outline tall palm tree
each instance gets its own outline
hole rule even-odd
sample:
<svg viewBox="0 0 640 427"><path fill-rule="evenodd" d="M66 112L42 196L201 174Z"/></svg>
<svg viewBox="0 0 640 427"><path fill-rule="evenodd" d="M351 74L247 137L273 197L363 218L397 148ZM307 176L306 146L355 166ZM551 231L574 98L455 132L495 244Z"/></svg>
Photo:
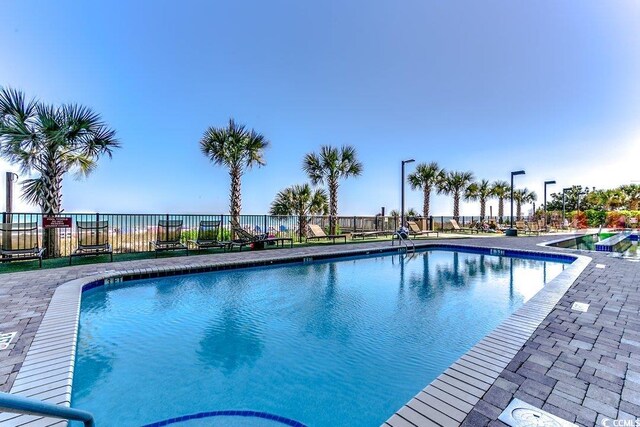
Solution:
<svg viewBox="0 0 640 427"><path fill-rule="evenodd" d="M485 218L487 200L493 196L493 189L489 181L485 179L474 183L473 183L468 187L465 195L465 199L470 200L478 200L480 203L480 216L482 220Z"/></svg>
<svg viewBox="0 0 640 427"><path fill-rule="evenodd" d="M340 148L329 146L322 146L319 153L310 153L305 155L303 162L303 169L307 174L313 185L323 184L327 184L329 192L330 233L335 234L338 209L338 191L340 179L359 176L362 172L363 167L362 163L357 160L357 154L355 148L351 146L343 146Z"/></svg>
<svg viewBox="0 0 640 427"><path fill-rule="evenodd" d="M491 188L494 197L498 198L498 212L499 222L502 223L504 214L504 200L510 198L510 194L511 188L510 184L506 181L498 180L493 183Z"/></svg>
<svg viewBox="0 0 640 427"><path fill-rule="evenodd" d="M454 203L453 206L453 216L456 221L459 217L459 209L460 197L467 188L474 180L474 176L472 172L467 172L449 171L440 182L438 186L438 193L452 195Z"/></svg>
<svg viewBox="0 0 640 427"><path fill-rule="evenodd" d="M428 163L430 164L422 163L418 164L413 172L408 175L408 182L413 190L422 189L423 193L423 217L428 219L430 208L430 198L431 192L438 184L446 172L435 162Z"/></svg>
<svg viewBox="0 0 640 427"><path fill-rule="evenodd" d="M298 218L299 229L300 233L300 239L307 225L309 215L328 215L328 200L327 195L324 189L319 189L313 190L310 185L306 183L302 185L294 185L283 190L277 193L274 200L271 205L270 212L271 215L296 215Z"/></svg>
<svg viewBox="0 0 640 427"><path fill-rule="evenodd" d="M38 205L44 215L52 215L62 212L62 182L67 172L74 172L79 176L87 176L96 168L98 159L104 155L112 157L112 150L120 146L114 131L105 124L100 116L89 108L75 104L64 104L60 106L47 105L33 99L27 100L23 92L3 87L0 91L0 155L12 163L19 164L24 174L37 174L37 177L25 180L23 184L23 198L29 202ZM51 257L59 255L55 229L49 229L44 235L44 246L47 250L46 254Z"/></svg>
<svg viewBox="0 0 640 427"><path fill-rule="evenodd" d="M530 191L526 188L522 189L518 189L514 191L514 200L516 203L516 218L521 220L521 210L522 204L532 203L537 200L537 195L534 191Z"/></svg>
<svg viewBox="0 0 640 427"><path fill-rule="evenodd" d="M234 221L238 221L241 210L241 179L246 170L251 169L254 165L265 166L264 153L270 142L261 134L252 129L247 129L245 125L239 124L231 119L226 127L208 127L200 141L200 147L203 154L211 160L214 164L228 167L231 182L230 193L230 213Z"/></svg>

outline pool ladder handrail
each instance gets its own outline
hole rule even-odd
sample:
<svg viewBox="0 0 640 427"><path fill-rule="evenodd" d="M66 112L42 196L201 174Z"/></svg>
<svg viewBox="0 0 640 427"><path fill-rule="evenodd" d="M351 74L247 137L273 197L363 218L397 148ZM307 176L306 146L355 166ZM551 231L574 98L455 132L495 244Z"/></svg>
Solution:
<svg viewBox="0 0 640 427"><path fill-rule="evenodd" d="M39 400L2 392L0 392L0 411L28 415L34 415L83 422L85 427L95 427L93 415L89 412L64 406L60 406L44 402Z"/></svg>
<svg viewBox="0 0 640 427"><path fill-rule="evenodd" d="M405 250L408 254L410 248L408 244L407 245L407 241L411 243L412 247L412 252L415 253L415 244L412 239L408 237L405 239L400 232L396 231L393 236L392 238L392 246L394 246L394 237L397 237L400 242L402 243L405 248Z"/></svg>

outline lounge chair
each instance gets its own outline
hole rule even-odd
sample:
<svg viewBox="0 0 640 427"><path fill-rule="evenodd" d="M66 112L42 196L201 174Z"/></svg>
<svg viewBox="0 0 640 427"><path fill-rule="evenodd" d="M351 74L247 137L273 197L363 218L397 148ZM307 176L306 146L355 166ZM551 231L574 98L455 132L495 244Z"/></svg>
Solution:
<svg viewBox="0 0 640 427"><path fill-rule="evenodd" d="M181 242L182 232L183 220L159 220L157 227L157 236L155 241L151 241L150 245L154 247L156 258L159 251L178 250L185 250L188 256L188 247Z"/></svg>
<svg viewBox="0 0 640 427"><path fill-rule="evenodd" d="M327 235L321 227L315 224L308 224L307 229L306 242L312 240L331 239L335 244L336 239L343 239L346 244L346 234Z"/></svg>
<svg viewBox="0 0 640 427"><path fill-rule="evenodd" d="M516 222L515 220L515 225L518 232L526 233L527 231L527 227L525 221L521 220L517 220Z"/></svg>
<svg viewBox="0 0 640 427"><path fill-rule="evenodd" d="M243 246L251 246L255 249L264 249L265 244L275 244L284 247L285 242L288 242L292 248L293 246L293 239L286 237L270 237L266 234L253 234L240 226L241 225L232 219L231 223L232 229L237 238L228 243L230 250L233 250L233 246L237 246L241 251Z"/></svg>
<svg viewBox="0 0 640 427"><path fill-rule="evenodd" d="M376 231L366 231L352 232L351 234L351 238L353 239L360 238L364 239L369 237L376 238L380 236L386 236L391 234L393 233L389 231L385 231L380 230Z"/></svg>
<svg viewBox="0 0 640 427"><path fill-rule="evenodd" d="M452 231L461 232L467 232L471 233L475 232L477 233L480 231L475 227L461 227L458 222L454 219L450 219L450 222L453 228Z"/></svg>
<svg viewBox="0 0 640 427"><path fill-rule="evenodd" d="M0 262L9 262L19 260L31 260L38 259L40 269L42 266L42 259L45 249L39 247L38 223L4 223L0 225L1 236L0 249Z"/></svg>
<svg viewBox="0 0 640 427"><path fill-rule="evenodd" d="M110 260L113 261L113 253L112 248L108 241L108 221L86 222L77 221L76 225L77 231L77 239L78 245L77 249L70 254L69 259L69 265L71 265L73 257L91 255L110 255Z"/></svg>
<svg viewBox="0 0 640 427"><path fill-rule="evenodd" d="M217 248L223 248L225 251L231 242L225 242L218 240L220 225L220 221L217 220L213 221L202 220L199 224L197 236L195 240L188 240L188 244L190 243L199 250Z"/></svg>
<svg viewBox="0 0 640 427"><path fill-rule="evenodd" d="M534 234L538 235L540 234L540 230L539 225L537 221L531 221L526 224L526 228L527 228L525 232L527 234Z"/></svg>
<svg viewBox="0 0 640 427"><path fill-rule="evenodd" d="M415 221L407 221L407 223L409 230L409 236L412 237L416 237L425 236L427 237L432 234L435 234L435 238L436 237L440 236L439 235L437 231L423 230L422 231Z"/></svg>

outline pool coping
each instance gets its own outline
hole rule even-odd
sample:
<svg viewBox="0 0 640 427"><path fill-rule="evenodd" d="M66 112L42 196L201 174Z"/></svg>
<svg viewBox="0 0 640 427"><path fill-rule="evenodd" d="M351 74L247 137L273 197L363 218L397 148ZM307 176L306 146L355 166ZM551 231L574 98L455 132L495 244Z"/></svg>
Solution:
<svg viewBox="0 0 640 427"><path fill-rule="evenodd" d="M458 425L482 396L579 275L592 259L583 255L503 248L471 247L447 243L425 241L416 243L416 249L450 249L491 255L540 257L573 260L569 266L526 303L506 319L386 421L385 426L443 425ZM116 285L123 281L261 266L278 265L373 254L405 252L403 247L389 246L372 248L343 248L331 247L332 251L311 255L278 253L275 257L267 259L193 263L187 266L159 266L151 268L110 271L71 280L57 287L11 389L11 393L59 405L70 407L82 292L98 286ZM9 422L13 425L20 425L34 421L43 426L63 426L66 421L27 415L1 413L0 423Z"/></svg>

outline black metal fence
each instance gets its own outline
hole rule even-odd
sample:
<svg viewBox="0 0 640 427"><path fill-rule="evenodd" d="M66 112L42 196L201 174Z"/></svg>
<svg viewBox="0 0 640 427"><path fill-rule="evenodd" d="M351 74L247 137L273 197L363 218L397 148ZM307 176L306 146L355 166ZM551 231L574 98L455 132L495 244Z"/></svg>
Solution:
<svg viewBox="0 0 640 427"><path fill-rule="evenodd" d="M157 238L157 229L159 221L168 221L183 220L182 237L183 242L196 239L200 221L220 221L219 240L228 240L232 239L231 216L223 214L124 214L102 213L63 213L52 217L58 218L67 217L71 218L72 228L59 228L49 234L55 241L56 252L46 256L67 256L77 248L78 233L76 223L82 222L108 221L108 238L115 253L135 253L151 251L150 242ZM300 220L299 216L240 215L239 224L247 231L258 234L266 234L276 237L289 237L297 241L304 241L305 231L300 229ZM399 228L399 217L384 216L337 216L337 232L344 234L367 231L393 231ZM43 230L43 215L39 213L2 213L2 223L37 223L39 228L40 245L46 230ZM415 219L421 228L442 231L453 229L448 216L435 216L424 220L419 218ZM316 224L328 231L330 216L311 216L304 218L302 222ZM458 223L463 226L479 220L480 216L459 216Z"/></svg>

